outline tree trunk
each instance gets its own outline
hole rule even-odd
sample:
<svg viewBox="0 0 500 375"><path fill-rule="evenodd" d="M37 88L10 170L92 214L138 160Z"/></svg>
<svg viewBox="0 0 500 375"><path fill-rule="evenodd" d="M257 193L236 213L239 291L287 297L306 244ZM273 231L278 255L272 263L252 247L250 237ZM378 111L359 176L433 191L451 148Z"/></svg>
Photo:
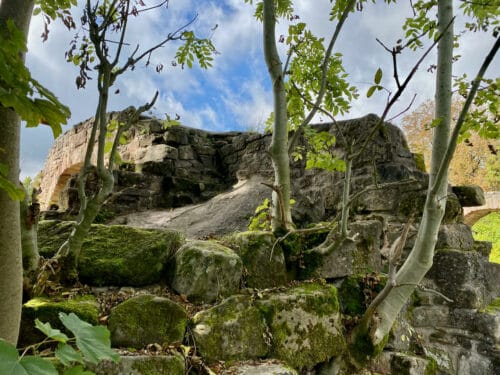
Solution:
<svg viewBox="0 0 500 375"><path fill-rule="evenodd" d="M20 322L22 302L22 278L23 274L21 246L20 211L20 202L11 200L4 190L0 190L0 332L0 337L13 344L17 344ZM11 109L0 106L0 162L8 167L8 179L17 185L19 184L19 158L20 136L20 117ZM1 0L0 5L0 27L4 27L7 20L12 19L20 30L27 36L34 4L34 0Z"/></svg>
<svg viewBox="0 0 500 375"><path fill-rule="evenodd" d="M293 227L290 202L291 193L290 172L290 164L288 150L288 134L286 94L283 68L277 51L275 34L276 12L274 0L264 0L263 17L263 39L265 60L272 83L274 100L274 124L271 144L269 150L273 165L275 177L274 185L276 190L273 193L273 198L272 227L273 231L282 230L287 230Z"/></svg>
<svg viewBox="0 0 500 375"><path fill-rule="evenodd" d="M445 210L447 191L447 172L437 181L436 176L449 143L450 125L451 91L451 74L453 51L453 28L451 23L453 17L452 0L438 0L439 33L444 33L438 44L438 56L436 90L436 118L440 118L440 123L434 130L434 135L429 187L422 217L414 247L405 262L396 275L396 284L378 307L371 319L369 331L374 346L381 345L389 333L399 313L408 300L415 288L421 281L432 265L435 246L441 221Z"/></svg>

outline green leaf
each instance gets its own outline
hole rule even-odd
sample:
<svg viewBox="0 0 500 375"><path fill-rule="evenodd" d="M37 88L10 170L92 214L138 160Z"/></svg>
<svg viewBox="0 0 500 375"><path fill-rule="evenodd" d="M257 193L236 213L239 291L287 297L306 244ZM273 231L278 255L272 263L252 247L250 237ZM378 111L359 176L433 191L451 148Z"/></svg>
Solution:
<svg viewBox="0 0 500 375"><path fill-rule="evenodd" d="M118 363L120 356L110 348L110 332L105 326L93 326L86 322L78 318L78 316L73 313L67 314L60 312L59 317L64 326L73 333L76 339L76 344L83 354L85 360L95 364L102 360L108 359Z"/></svg>
<svg viewBox="0 0 500 375"><path fill-rule="evenodd" d="M53 364L49 361L43 358L34 356L26 356L21 359L19 363L26 372L30 375L58 375L58 371L55 368Z"/></svg>
<svg viewBox="0 0 500 375"><path fill-rule="evenodd" d="M374 79L374 83L378 85L380 84L382 77L382 73L383 75L381 68L378 68L378 69L375 74Z"/></svg>
<svg viewBox="0 0 500 375"><path fill-rule="evenodd" d="M370 98L373 94L377 88L377 86L372 86L368 89L367 93L367 97Z"/></svg>
<svg viewBox="0 0 500 375"><path fill-rule="evenodd" d="M24 198L25 193L24 190L17 187L8 180L6 179L2 176L0 176L0 189L6 191L10 199L16 201L22 201Z"/></svg>
<svg viewBox="0 0 500 375"><path fill-rule="evenodd" d="M58 329L55 329L51 327L50 323L42 323L39 319L35 319L35 327L43 333L48 337L53 339L59 342L63 343L67 342L68 338L67 336Z"/></svg>
<svg viewBox="0 0 500 375"><path fill-rule="evenodd" d="M58 375L57 371L51 362L39 357L28 356L20 358L16 348L12 345L1 339L0 340L0 374L5 375Z"/></svg>
<svg viewBox="0 0 500 375"><path fill-rule="evenodd" d="M60 343L57 347L54 354L59 359L62 364L66 366L70 366L74 362L83 364L83 358L81 353L77 352L74 348L67 344Z"/></svg>

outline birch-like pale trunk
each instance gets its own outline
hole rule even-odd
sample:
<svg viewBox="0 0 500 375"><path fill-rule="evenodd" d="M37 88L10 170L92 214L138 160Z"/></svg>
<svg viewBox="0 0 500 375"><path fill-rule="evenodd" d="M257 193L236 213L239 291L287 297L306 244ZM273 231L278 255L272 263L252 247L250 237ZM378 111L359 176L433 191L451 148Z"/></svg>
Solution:
<svg viewBox="0 0 500 375"><path fill-rule="evenodd" d="M277 50L276 43L275 27L276 23L276 10L274 0L264 0L263 13L263 39L265 60L272 83L274 103L274 124L271 143L269 150L273 165L275 178L274 185L276 190L273 191L272 200L273 209L272 214L272 227L273 231L282 229L286 230L291 229L293 225L291 213L290 199L291 195L290 168L290 164L288 148L287 103L283 67Z"/></svg>
<svg viewBox="0 0 500 375"><path fill-rule="evenodd" d="M436 76L435 111L435 118L439 119L439 123L434 129L431 167L429 185L423 214L414 246L411 252L396 276L396 284L377 308L371 324L372 340L375 345L379 345L389 333L399 313L409 299L414 290L432 266L435 246L437 241L439 228L445 211L448 183L447 178L449 165L445 166L441 164L450 142L451 114L451 95L453 48L453 13L452 0L438 0L438 11L439 33L443 35L438 44L438 56ZM440 167L447 170L436 179Z"/></svg>
<svg viewBox="0 0 500 375"><path fill-rule="evenodd" d="M5 191L0 190L0 337L13 344L17 344L20 323L22 302L22 279L23 275L21 243L20 212L20 202L12 200ZM19 184L20 121L19 116L11 109L0 106L0 162L8 167L8 180L17 185ZM23 31L27 38L34 4L34 0L0 0L0 27L4 27L7 20L12 19L19 30Z"/></svg>

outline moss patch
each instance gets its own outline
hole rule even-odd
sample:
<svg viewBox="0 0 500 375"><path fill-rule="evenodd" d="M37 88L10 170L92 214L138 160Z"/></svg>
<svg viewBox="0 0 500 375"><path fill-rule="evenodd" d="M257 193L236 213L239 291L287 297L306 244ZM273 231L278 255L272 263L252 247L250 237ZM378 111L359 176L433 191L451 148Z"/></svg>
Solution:
<svg viewBox="0 0 500 375"><path fill-rule="evenodd" d="M83 244L79 262L79 273L81 281L94 285L123 285L138 286L150 284L160 281L165 265L175 252L184 242L183 234L175 231L138 229L126 226L109 226L94 224ZM40 223L39 238L40 253L46 257L53 255L59 247L68 237L74 223L70 222L44 221Z"/></svg>
<svg viewBox="0 0 500 375"><path fill-rule="evenodd" d="M486 241L490 241L493 245L489 260L495 263L500 263L500 212L493 212L479 220L473 225L472 229L476 240Z"/></svg>
<svg viewBox="0 0 500 375"><path fill-rule="evenodd" d="M61 312L68 313L75 313L81 319L93 325L98 324L98 305L93 296L85 296L83 297L76 297L72 299L59 298L37 298L30 300L23 305L20 338L20 346L24 346L39 342L44 338L44 335L34 327L34 322L37 318L44 323L49 322L52 327L68 332L64 327L59 319L58 314Z"/></svg>
<svg viewBox="0 0 500 375"><path fill-rule="evenodd" d="M187 314L181 306L174 302L166 298L158 297L151 295L141 295L132 298L120 304L112 310L109 320L109 328L111 332L111 338L113 346L120 347L130 347L141 348L146 345L152 343L169 344L183 341L184 335L188 320Z"/></svg>
<svg viewBox="0 0 500 375"><path fill-rule="evenodd" d="M497 312L500 312L500 298L497 298L494 300L483 309L482 308L481 312L491 313L493 314Z"/></svg>

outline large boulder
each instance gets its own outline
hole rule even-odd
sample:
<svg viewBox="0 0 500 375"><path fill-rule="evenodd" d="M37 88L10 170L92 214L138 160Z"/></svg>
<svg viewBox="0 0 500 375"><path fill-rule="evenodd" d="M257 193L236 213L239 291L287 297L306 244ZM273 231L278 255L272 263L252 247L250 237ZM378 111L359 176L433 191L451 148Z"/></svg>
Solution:
<svg viewBox="0 0 500 375"><path fill-rule="evenodd" d="M285 284L287 280L285 259L283 253L282 247L277 243L274 235L270 232L255 232L249 231L226 237L223 241L236 252L242 260L245 269L244 278L246 286L253 288L267 288L274 287Z"/></svg>
<svg viewBox="0 0 500 375"><path fill-rule="evenodd" d="M241 295L230 297L217 306L197 314L193 319L194 326L193 331L197 347L204 358L211 360L239 360L269 357L279 359L300 370L310 368L339 354L345 349L345 345L336 287L319 283L305 283L278 291L263 292L253 296Z"/></svg>
<svg viewBox="0 0 500 375"><path fill-rule="evenodd" d="M80 281L93 285L118 285L140 286L160 282L167 262L184 242L184 236L179 232L168 230L139 229L125 226L107 226L94 224L83 243L78 266ZM40 253L47 257L55 253L59 247L68 237L74 226L74 222L42 221L39 225L38 237Z"/></svg>
<svg viewBox="0 0 500 375"><path fill-rule="evenodd" d="M180 294L184 295L190 300L194 302L203 302L208 303L216 301L219 298L233 294L238 290L242 274L242 262L239 256L231 249L215 242L198 240L186 243L175 255L173 261L172 288Z"/></svg>
<svg viewBox="0 0 500 375"><path fill-rule="evenodd" d="M266 357L269 351L269 345L265 319L259 310L248 296L239 295L230 297L215 307L198 313L193 317L193 333L196 345L203 358L209 362L219 360L246 360Z"/></svg>
<svg viewBox="0 0 500 375"><path fill-rule="evenodd" d="M111 312L108 325L111 333L111 342L114 347L128 347L141 348L148 344L155 343L163 344L167 343L182 342L187 324L188 320L186 311L178 304L166 298L149 295L141 295L129 299L115 307Z"/></svg>

